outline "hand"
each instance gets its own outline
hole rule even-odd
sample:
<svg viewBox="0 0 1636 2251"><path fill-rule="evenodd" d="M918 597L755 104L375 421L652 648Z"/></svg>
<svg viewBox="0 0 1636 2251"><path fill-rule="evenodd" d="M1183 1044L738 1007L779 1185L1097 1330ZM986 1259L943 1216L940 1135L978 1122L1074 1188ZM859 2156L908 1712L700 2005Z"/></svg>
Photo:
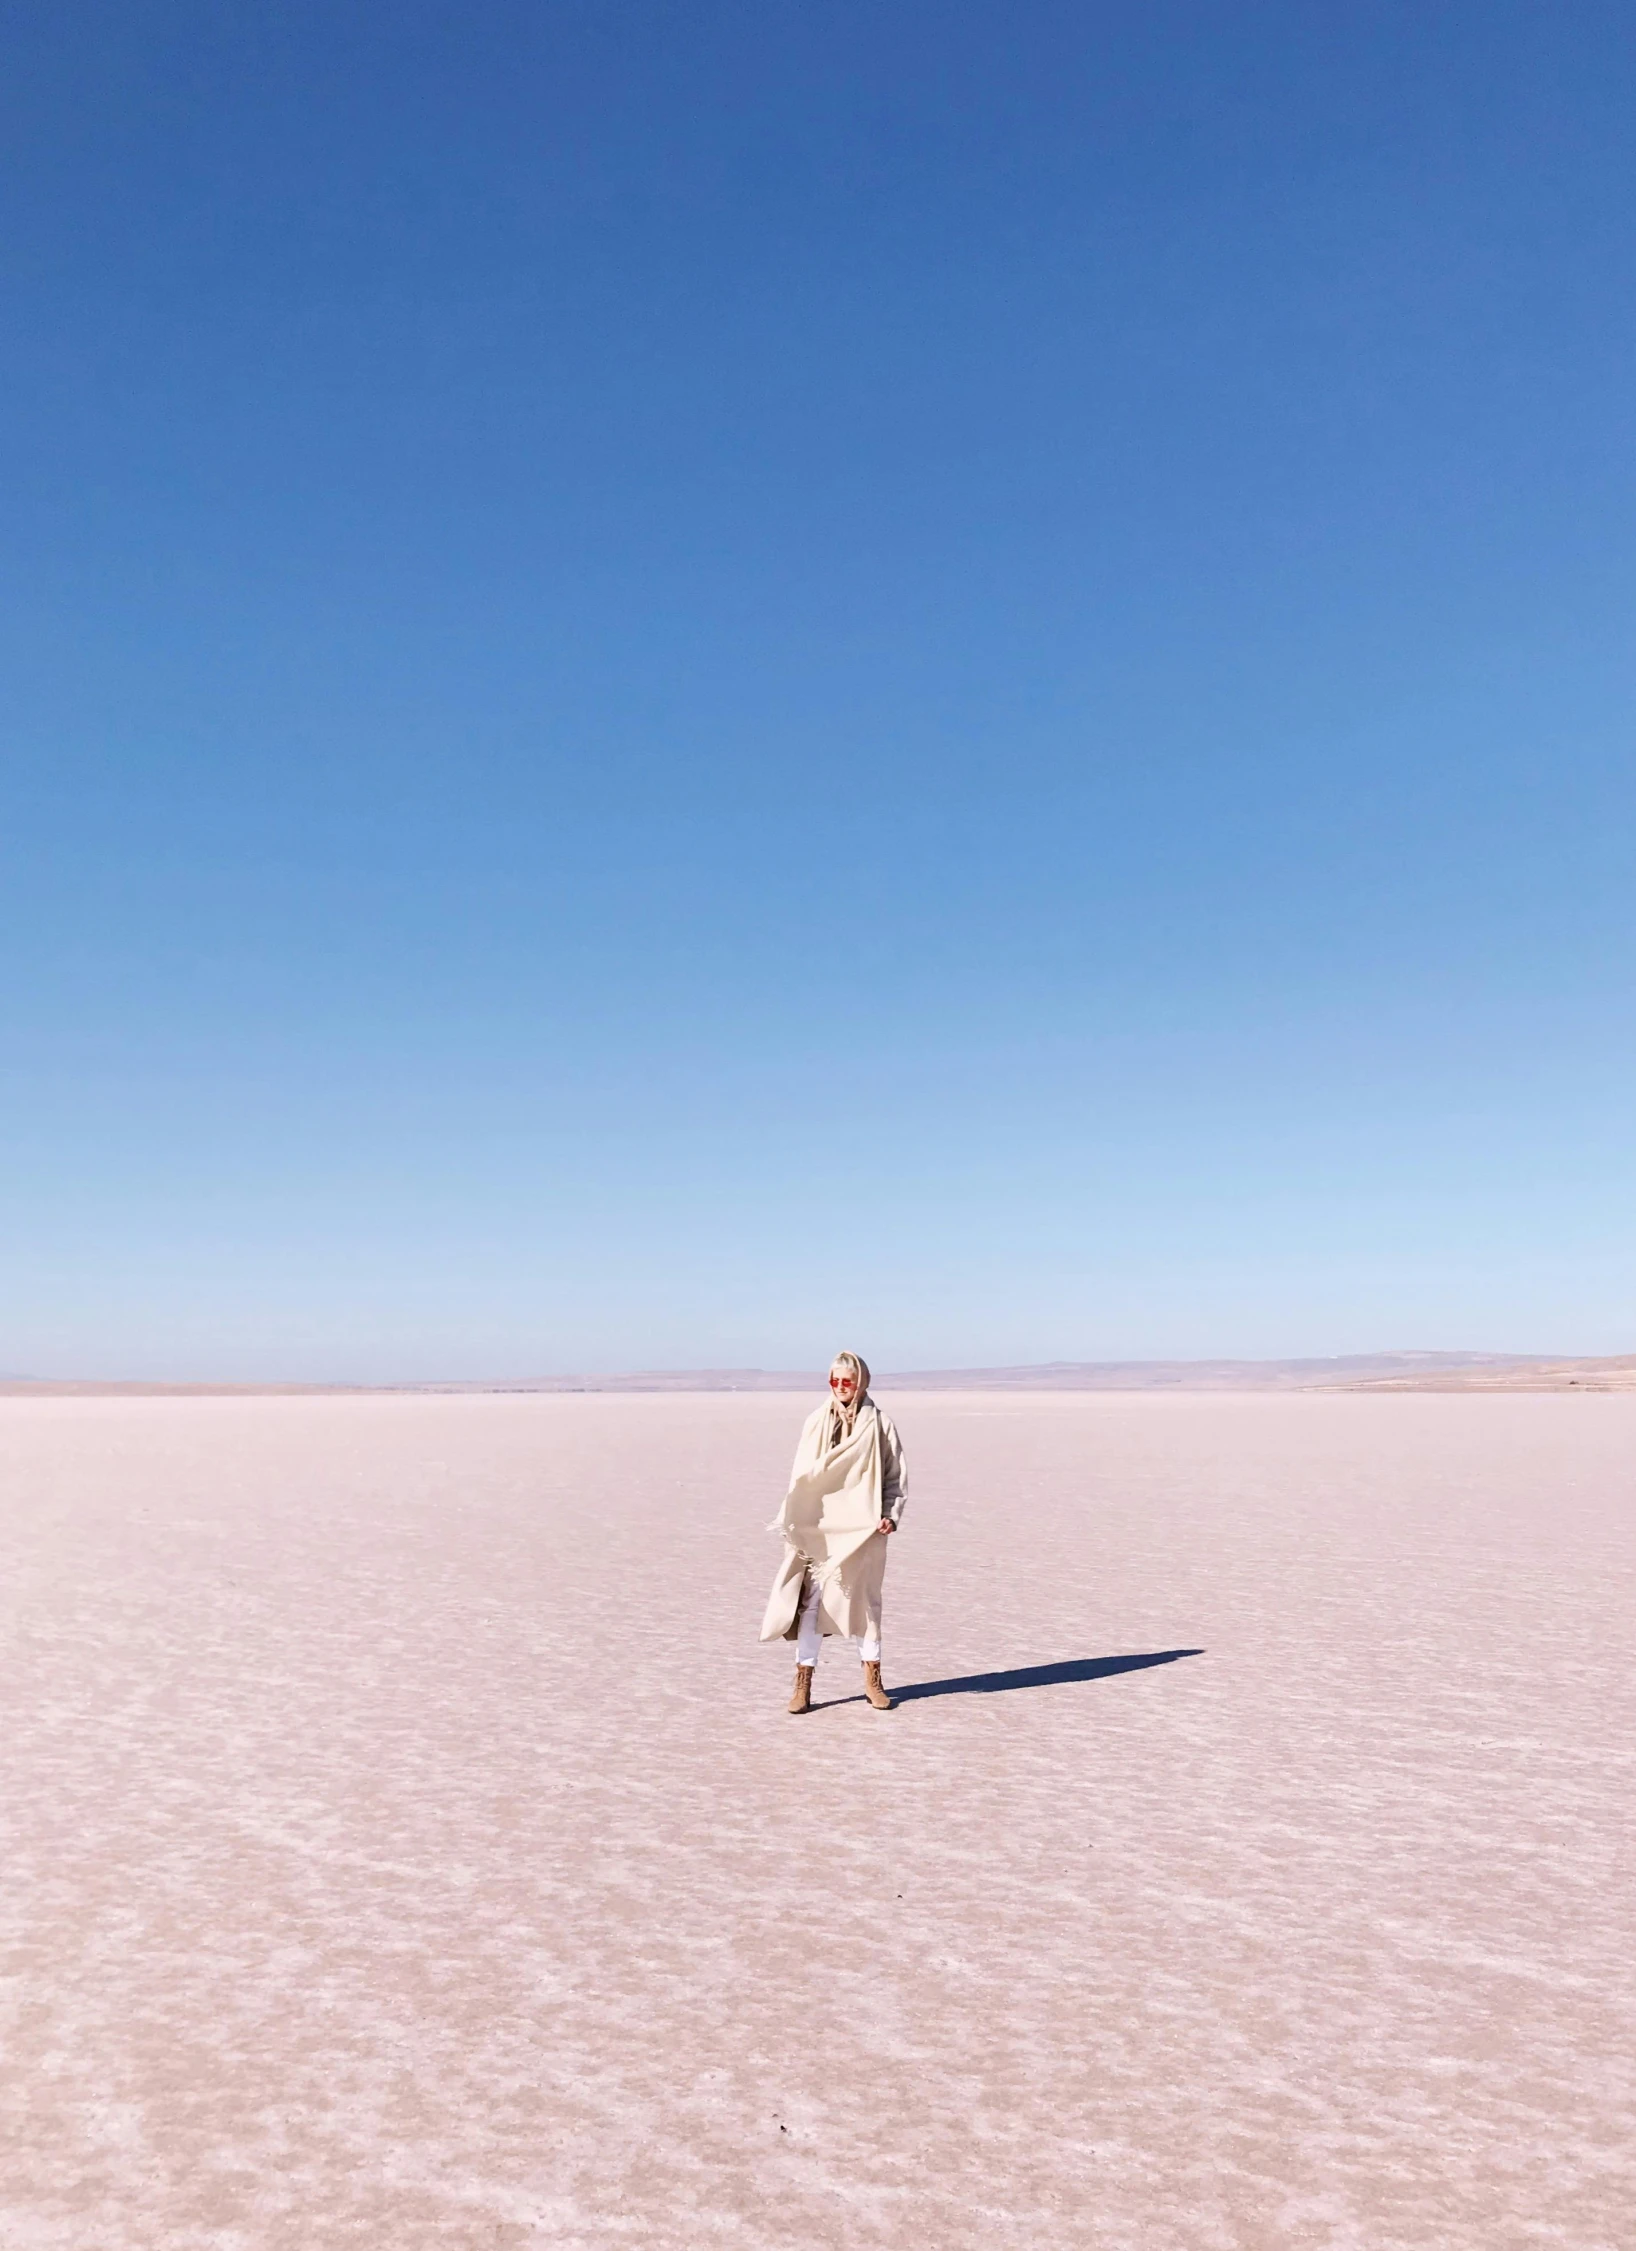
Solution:
<svg viewBox="0 0 1636 2251"><path fill-rule="evenodd" d="M881 1533L889 1535L897 1529L894 1519L888 1516L882 1516L878 1529Z"/></svg>

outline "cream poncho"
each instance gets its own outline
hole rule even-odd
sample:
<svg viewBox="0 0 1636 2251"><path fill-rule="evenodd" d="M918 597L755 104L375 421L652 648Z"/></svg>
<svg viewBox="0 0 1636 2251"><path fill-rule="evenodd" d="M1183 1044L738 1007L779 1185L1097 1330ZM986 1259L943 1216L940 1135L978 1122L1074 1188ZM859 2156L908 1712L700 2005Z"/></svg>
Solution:
<svg viewBox="0 0 1636 2251"><path fill-rule="evenodd" d="M828 1401L807 1418L796 1453L788 1495L771 1528L782 1532L785 1545L761 1628L762 1641L796 1637L803 1586L810 1572L820 1591L819 1620L821 1632L855 1638L879 1627L888 1536L878 1530L883 1515L899 1520L908 1494L901 1447L894 1426L866 1395L857 1403L850 1437L835 1431L832 1406Z"/></svg>

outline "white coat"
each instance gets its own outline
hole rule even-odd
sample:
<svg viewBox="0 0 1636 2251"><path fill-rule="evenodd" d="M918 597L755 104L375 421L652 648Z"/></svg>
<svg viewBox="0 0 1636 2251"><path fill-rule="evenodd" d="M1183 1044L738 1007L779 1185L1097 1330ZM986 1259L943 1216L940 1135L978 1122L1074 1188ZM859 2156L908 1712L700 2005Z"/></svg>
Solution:
<svg viewBox="0 0 1636 2251"><path fill-rule="evenodd" d="M822 1633L857 1638L880 1629L882 1587L889 1536L879 1530L883 1516L898 1524L907 1501L907 1481L901 1445L894 1427L867 1396L858 1406L851 1436L831 1445L833 1406L827 1401L807 1418L798 1444L788 1493L772 1528L783 1533L784 1547L763 1620L760 1639L796 1638L803 1588L810 1574L819 1591L818 1620Z"/></svg>

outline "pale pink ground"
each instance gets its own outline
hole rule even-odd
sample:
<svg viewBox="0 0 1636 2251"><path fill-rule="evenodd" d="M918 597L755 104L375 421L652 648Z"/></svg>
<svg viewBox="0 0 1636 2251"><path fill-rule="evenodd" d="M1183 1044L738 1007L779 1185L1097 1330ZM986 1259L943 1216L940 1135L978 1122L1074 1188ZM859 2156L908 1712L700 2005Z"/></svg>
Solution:
<svg viewBox="0 0 1636 2251"><path fill-rule="evenodd" d="M788 1655L754 1645L800 1400L765 1396L11 1401L0 1403L4 1887L0 1892L0 2242L10 2251L590 2246L855 2247L1465 2247L1625 2251L1636 2239L1632 1602L1636 1538L1636 1398L944 1396L893 1396L915 1488L887 1581L887 1678L902 1685L1086 1658L1201 1651L1081 1681L920 1696L882 1718L854 1700L856 1666L828 1656L814 1716L787 1719Z"/></svg>

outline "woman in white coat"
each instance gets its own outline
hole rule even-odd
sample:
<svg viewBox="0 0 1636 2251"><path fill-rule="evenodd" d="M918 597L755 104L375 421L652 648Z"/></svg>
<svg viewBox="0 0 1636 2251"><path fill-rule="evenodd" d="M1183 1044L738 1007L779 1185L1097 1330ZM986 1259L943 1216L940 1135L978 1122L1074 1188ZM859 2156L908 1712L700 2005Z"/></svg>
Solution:
<svg viewBox="0 0 1636 2251"><path fill-rule="evenodd" d="M902 1450L895 1428L869 1396L869 1369L857 1354L838 1354L830 1371L830 1396L806 1421L796 1453L789 1491L773 1528L783 1534L784 1548L762 1626L761 1640L794 1639L798 1645L795 1687L788 1709L796 1715L810 1710L813 1673L824 1636L838 1635L858 1641L868 1703L879 1711L893 1708L881 1680L881 1603L887 1544L900 1524L908 1494Z"/></svg>

